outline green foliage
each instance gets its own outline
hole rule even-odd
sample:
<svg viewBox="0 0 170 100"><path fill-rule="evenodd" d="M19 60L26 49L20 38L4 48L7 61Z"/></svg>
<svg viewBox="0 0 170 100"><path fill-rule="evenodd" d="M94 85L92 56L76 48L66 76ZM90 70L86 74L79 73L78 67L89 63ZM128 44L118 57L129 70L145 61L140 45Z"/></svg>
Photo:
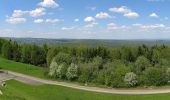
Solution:
<svg viewBox="0 0 170 100"><path fill-rule="evenodd" d="M25 45L27 44L23 45L22 44L21 55L21 61L24 63L30 63L31 61L31 49L30 45Z"/></svg>
<svg viewBox="0 0 170 100"><path fill-rule="evenodd" d="M148 67L150 67L150 63L148 59L143 56L139 56L136 61L135 64L135 72L139 74L140 74L144 71L146 71L144 70Z"/></svg>
<svg viewBox="0 0 170 100"><path fill-rule="evenodd" d="M91 79L93 72L91 68L91 64L89 63L84 63L82 64L83 63L79 64L79 67L80 75L78 80L81 82L86 83L91 81Z"/></svg>
<svg viewBox="0 0 170 100"><path fill-rule="evenodd" d="M10 42L5 42L2 47L1 53L2 51L2 56L7 59L12 59L12 47Z"/></svg>
<svg viewBox="0 0 170 100"><path fill-rule="evenodd" d="M169 82L170 80L170 68L168 68L166 72L168 80Z"/></svg>
<svg viewBox="0 0 170 100"><path fill-rule="evenodd" d="M146 79L147 79L146 82L147 85L152 85L156 86L165 85L168 81L166 74L166 71L164 69L151 67L149 68L147 68L144 75L145 75Z"/></svg>
<svg viewBox="0 0 170 100"><path fill-rule="evenodd" d="M56 48L52 47L51 49L50 47L47 53L46 60L48 67L50 65L52 60L56 55L58 52Z"/></svg>
<svg viewBox="0 0 170 100"><path fill-rule="evenodd" d="M18 42L13 42L12 47L12 59L15 61L20 61L21 57L21 53L20 46L16 43Z"/></svg>
<svg viewBox="0 0 170 100"><path fill-rule="evenodd" d="M130 72L130 68L126 66L122 65L124 66L120 65L122 66L117 66L114 71L114 72L111 73L111 78L110 76L111 80L110 78L111 84L111 86L114 87L125 87L126 84L124 82L124 78L126 74L126 73Z"/></svg>
<svg viewBox="0 0 170 100"><path fill-rule="evenodd" d="M57 54L54 58L55 61L59 64L66 63L67 65L71 64L71 60L72 60L70 55L69 54L60 52L60 53Z"/></svg>

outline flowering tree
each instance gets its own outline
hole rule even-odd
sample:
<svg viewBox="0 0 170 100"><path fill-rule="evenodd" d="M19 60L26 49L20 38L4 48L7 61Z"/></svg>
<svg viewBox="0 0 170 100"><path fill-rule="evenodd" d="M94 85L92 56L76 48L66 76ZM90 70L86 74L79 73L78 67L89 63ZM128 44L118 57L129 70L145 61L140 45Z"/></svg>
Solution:
<svg viewBox="0 0 170 100"><path fill-rule="evenodd" d="M136 74L132 72L128 73L125 75L125 76L124 80L127 85L131 87L135 86L137 83Z"/></svg>
<svg viewBox="0 0 170 100"><path fill-rule="evenodd" d="M78 66L72 63L68 69L67 70L66 77L67 75L68 80L70 80L74 79L78 77Z"/></svg>
<svg viewBox="0 0 170 100"><path fill-rule="evenodd" d="M54 77L56 77L56 72L58 68L58 66L59 66L55 60L53 60L50 65L49 72L49 76Z"/></svg>

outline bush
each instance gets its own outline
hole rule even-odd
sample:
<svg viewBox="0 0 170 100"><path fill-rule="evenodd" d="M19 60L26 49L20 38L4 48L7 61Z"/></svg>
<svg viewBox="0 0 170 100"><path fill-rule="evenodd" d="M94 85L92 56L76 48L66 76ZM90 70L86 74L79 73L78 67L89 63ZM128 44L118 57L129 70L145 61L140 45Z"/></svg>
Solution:
<svg viewBox="0 0 170 100"><path fill-rule="evenodd" d="M142 74L143 70L144 72L146 68L151 66L149 60L143 56L139 56L136 61L135 64L135 70L137 74Z"/></svg>
<svg viewBox="0 0 170 100"><path fill-rule="evenodd" d="M71 64L72 59L70 58L72 58L69 54L60 52L60 53L57 54L54 58L55 61L59 64L66 63L67 65Z"/></svg>
<svg viewBox="0 0 170 100"><path fill-rule="evenodd" d="M57 74L56 73L59 65L58 65L56 61L53 60L50 65L49 72L49 74L48 75L52 77L56 77Z"/></svg>
<svg viewBox="0 0 170 100"><path fill-rule="evenodd" d="M64 79L66 75L67 69L67 65L65 64L60 64L58 67L58 68L56 72L57 77L61 79Z"/></svg>
<svg viewBox="0 0 170 100"><path fill-rule="evenodd" d="M124 81L125 74L129 72L130 72L130 68L126 66L121 66L117 67L114 71L114 73L113 71L110 78L112 79L110 79L111 83L111 86L114 87L125 87L126 85Z"/></svg>
<svg viewBox="0 0 170 100"><path fill-rule="evenodd" d="M125 76L124 80L126 84L130 87L132 87L136 86L138 81L137 82L136 74L132 72L128 73L125 75Z"/></svg>
<svg viewBox="0 0 170 100"><path fill-rule="evenodd" d="M67 68L67 72L66 75L68 80L73 80L77 78L78 76L78 66L72 63L68 69Z"/></svg>
<svg viewBox="0 0 170 100"><path fill-rule="evenodd" d="M146 84L148 85L159 86L167 84L168 81L166 72L163 68L159 68L151 67L149 68L147 68L144 75L145 75L146 79Z"/></svg>

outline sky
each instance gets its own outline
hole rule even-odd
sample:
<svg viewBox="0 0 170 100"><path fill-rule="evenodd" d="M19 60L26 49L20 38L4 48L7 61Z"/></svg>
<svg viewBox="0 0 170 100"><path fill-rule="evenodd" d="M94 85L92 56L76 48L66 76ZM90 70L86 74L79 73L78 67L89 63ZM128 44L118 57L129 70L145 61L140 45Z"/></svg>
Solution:
<svg viewBox="0 0 170 100"><path fill-rule="evenodd" d="M52 38L59 39L63 38L67 39L170 39L170 12L169 14L170 8L170 0L0 0L0 37L12 37L47 38Z"/></svg>

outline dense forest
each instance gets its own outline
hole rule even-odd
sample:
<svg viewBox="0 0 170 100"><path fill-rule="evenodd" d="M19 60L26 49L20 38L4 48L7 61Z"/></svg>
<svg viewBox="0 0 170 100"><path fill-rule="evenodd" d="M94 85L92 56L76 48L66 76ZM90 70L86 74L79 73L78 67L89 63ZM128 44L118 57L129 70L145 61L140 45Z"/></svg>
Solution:
<svg viewBox="0 0 170 100"><path fill-rule="evenodd" d="M97 47L89 46L67 46L63 45L57 46L55 45L51 46L45 44L40 46L35 44L19 44L15 41L0 39L0 53L1 57L18 62L36 65L37 66L41 66L47 69L44 74L52 78L64 80L74 81L84 83L86 84L91 83L98 85L104 85L110 87L117 87L115 88L124 87L149 86L156 86L167 85L170 80L170 47L163 45L155 45L151 47L144 45L139 46L135 47L126 46L118 47L114 47L95 46Z"/></svg>

